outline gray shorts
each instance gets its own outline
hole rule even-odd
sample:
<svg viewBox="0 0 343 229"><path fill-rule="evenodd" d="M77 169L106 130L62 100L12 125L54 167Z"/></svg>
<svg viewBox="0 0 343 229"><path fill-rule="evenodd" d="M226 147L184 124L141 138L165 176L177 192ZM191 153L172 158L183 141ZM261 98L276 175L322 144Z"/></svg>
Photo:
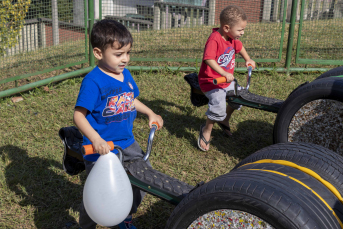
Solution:
<svg viewBox="0 0 343 229"><path fill-rule="evenodd" d="M235 83L233 80L232 82L227 88L221 89L214 89L210 91L204 93L207 98L209 99L208 108L206 115L210 120L217 121L223 121L226 117L226 96L227 92L232 91L234 91L234 87ZM234 109L238 110L242 107L239 105L232 103L228 101L228 105ZM244 89L240 86L238 85L237 89L239 90Z"/></svg>

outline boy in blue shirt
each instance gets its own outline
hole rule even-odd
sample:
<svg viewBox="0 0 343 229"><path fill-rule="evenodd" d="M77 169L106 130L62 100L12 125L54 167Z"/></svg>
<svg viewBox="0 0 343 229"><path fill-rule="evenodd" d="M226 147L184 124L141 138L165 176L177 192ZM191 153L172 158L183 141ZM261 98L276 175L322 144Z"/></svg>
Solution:
<svg viewBox="0 0 343 229"><path fill-rule="evenodd" d="M92 30L90 39L93 49L93 54L99 61L97 66L83 79L74 112L74 122L83 135L83 145L92 144L95 152L98 153L84 157L87 174L90 172L95 162L99 156L109 153L110 148L106 141L111 141L123 149L124 161L127 161L144 156L144 153L134 138L132 131L134 121L138 112L142 113L148 116L150 129L153 122L157 122L160 128L164 125L161 116L157 115L149 108L136 98L139 94L139 90L129 71L125 69L130 59L130 53L133 40L129 31L121 24L113 20L104 19L96 23ZM133 186L134 201L130 214L125 221L118 226L122 229L135 229L131 222L132 218L131 214L136 212L139 205L145 194ZM82 202L79 222L82 229L96 229L96 223L87 215Z"/></svg>

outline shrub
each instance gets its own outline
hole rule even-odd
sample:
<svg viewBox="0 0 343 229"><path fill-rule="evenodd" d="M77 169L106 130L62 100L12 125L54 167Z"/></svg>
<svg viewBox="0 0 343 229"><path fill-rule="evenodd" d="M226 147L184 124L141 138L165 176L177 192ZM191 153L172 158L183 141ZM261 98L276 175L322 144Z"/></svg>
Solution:
<svg viewBox="0 0 343 229"><path fill-rule="evenodd" d="M0 56L3 56L5 53L7 48L10 48L17 44L18 40L20 36L20 31L24 24L24 19L28 10L31 0L18 0L14 2L11 0L1 0L0 5Z"/></svg>

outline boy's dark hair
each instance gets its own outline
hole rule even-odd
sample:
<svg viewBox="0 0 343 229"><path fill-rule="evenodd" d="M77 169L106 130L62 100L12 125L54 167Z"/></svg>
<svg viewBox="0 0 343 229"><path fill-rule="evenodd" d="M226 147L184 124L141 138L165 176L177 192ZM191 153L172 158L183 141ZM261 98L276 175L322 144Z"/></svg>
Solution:
<svg viewBox="0 0 343 229"><path fill-rule="evenodd" d="M247 17L244 11L241 7L233 5L229 5L221 11L220 16L220 22L222 26L224 25L228 25L231 27L235 26L240 20L247 21Z"/></svg>
<svg viewBox="0 0 343 229"><path fill-rule="evenodd" d="M119 43L119 49L127 45L132 45L133 41L131 34L124 25L114 20L108 19L104 19L94 24L91 34L91 39L90 37L91 44L93 48L98 48L102 51L103 51L110 45L112 48L115 41Z"/></svg>

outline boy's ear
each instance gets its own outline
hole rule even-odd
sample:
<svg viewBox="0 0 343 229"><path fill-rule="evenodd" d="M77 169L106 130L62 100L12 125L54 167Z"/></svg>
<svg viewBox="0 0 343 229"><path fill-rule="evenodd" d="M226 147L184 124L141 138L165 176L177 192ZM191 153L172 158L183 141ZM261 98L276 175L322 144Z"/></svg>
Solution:
<svg viewBox="0 0 343 229"><path fill-rule="evenodd" d="M93 47L93 53L96 59L101 60L102 58L102 52L99 48L95 47L94 49Z"/></svg>
<svg viewBox="0 0 343 229"><path fill-rule="evenodd" d="M224 25L223 27L223 31L227 33L230 31L230 26L228 25Z"/></svg>

